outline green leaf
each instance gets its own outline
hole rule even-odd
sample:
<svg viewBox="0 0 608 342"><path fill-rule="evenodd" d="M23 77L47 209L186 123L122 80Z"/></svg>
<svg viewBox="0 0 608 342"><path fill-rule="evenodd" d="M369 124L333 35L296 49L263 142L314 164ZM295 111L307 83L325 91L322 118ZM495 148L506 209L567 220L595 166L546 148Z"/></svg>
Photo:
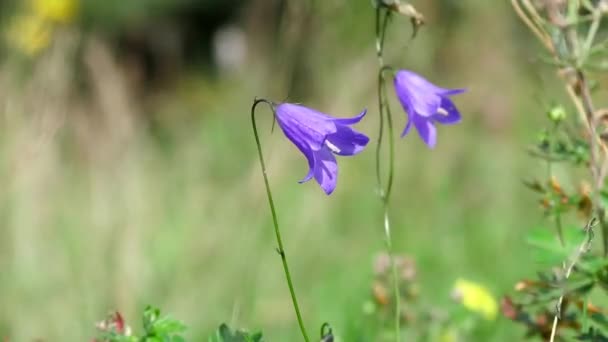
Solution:
<svg viewBox="0 0 608 342"><path fill-rule="evenodd" d="M581 258L577 264L578 268L583 271L592 274L596 274L601 271L606 269L608 266L608 260L597 256L593 256L585 257Z"/></svg>
<svg viewBox="0 0 608 342"><path fill-rule="evenodd" d="M563 228L563 246L556 233L546 228L538 228L531 231L528 235L526 241L528 244L535 248L535 254L537 261L544 264L555 265L565 262L575 253L586 238L585 234L581 229L572 227Z"/></svg>
<svg viewBox="0 0 608 342"><path fill-rule="evenodd" d="M263 337L261 332L251 334L247 332L239 330L233 332L226 324L222 324L218 329L217 334L217 340L214 342L263 342Z"/></svg>
<svg viewBox="0 0 608 342"><path fill-rule="evenodd" d="M186 328L185 324L178 320L176 320L168 316L165 316L155 321L152 328L152 332L158 335L169 335L184 332Z"/></svg>

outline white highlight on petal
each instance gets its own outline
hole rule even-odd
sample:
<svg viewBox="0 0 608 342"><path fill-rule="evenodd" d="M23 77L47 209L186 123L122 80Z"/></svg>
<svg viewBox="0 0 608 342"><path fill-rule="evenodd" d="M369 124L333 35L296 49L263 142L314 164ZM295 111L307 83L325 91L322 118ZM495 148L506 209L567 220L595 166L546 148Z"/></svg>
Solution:
<svg viewBox="0 0 608 342"><path fill-rule="evenodd" d="M331 151L335 153L339 153L341 152L339 148L327 140L325 140L325 144Z"/></svg>
<svg viewBox="0 0 608 342"><path fill-rule="evenodd" d="M437 111L437 113L441 115L446 116L449 114L448 111L443 108L440 107Z"/></svg>

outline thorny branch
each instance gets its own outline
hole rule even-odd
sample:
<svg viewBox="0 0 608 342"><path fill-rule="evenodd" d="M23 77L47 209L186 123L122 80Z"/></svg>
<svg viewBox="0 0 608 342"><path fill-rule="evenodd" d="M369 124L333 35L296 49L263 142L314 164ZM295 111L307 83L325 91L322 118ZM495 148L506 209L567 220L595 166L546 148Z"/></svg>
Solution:
<svg viewBox="0 0 608 342"><path fill-rule="evenodd" d="M530 0L511 0L512 5L516 13L524 23L534 34L551 54L557 65L567 65L558 70L558 74L564 82L567 93L577 109L581 119L586 125L590 151L590 170L592 181L592 189L593 209L601 227L604 258L608 256L608 225L605 219L605 209L601 202L601 191L608 171L608 149L598 134L598 114L595 110L587 78L582 68L590 50L602 16L600 7L592 9L592 22L582 46L575 25L570 24L564 14L566 7L569 12L576 4L566 1L544 0L543 4L547 13L548 21L544 20ZM565 279L568 279L572 270L579 259L589 248L592 235L591 229L595 222L594 218L586 227L589 238L581 245L572 258L568 268L564 262ZM560 31L566 44L567 52L566 58L557 53L556 40L552 39L546 29L549 24ZM557 313L554 317L550 340L554 342L560 317L564 294L559 299L557 305Z"/></svg>
<svg viewBox="0 0 608 342"><path fill-rule="evenodd" d="M601 225L604 256L608 256L608 224L605 219L605 209L601 202L601 191L608 172L608 148L601 139L597 131L598 121L585 72L581 68L581 59L585 57L586 52L581 52L579 39L575 26L569 24L563 13L563 8L567 2L558 3L551 0L544 1L548 13L550 13L548 22L544 20L530 0L510 0L516 13L524 23L536 36L550 53L558 64L564 64L563 58L558 54L555 42L548 33L545 26L552 25L560 29L568 47L570 57L576 58L576 64L558 70L558 74L564 82L567 93L575 106L581 119L586 125L590 149L590 170L592 181L594 211ZM592 23L584 46L590 45L589 36L593 37L602 15L594 14L592 18Z"/></svg>
<svg viewBox="0 0 608 342"><path fill-rule="evenodd" d="M596 223L595 219L591 219L587 224L584 229L586 236L585 240L580 244L578 248L570 259L570 263L566 269L564 277L564 282L569 278L574 267L582 256L589 251L594 236L593 229ZM558 300L557 307L556 306L557 311L554 317L550 339L549 341L552 342L555 340L558 322L561 317L561 313L562 305L564 298L565 294L562 294Z"/></svg>

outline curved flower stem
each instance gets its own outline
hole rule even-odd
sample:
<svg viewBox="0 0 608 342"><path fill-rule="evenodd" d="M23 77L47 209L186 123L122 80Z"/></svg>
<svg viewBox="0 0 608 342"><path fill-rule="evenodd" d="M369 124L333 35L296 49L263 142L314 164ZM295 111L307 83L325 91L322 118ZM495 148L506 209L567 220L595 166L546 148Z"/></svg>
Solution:
<svg viewBox="0 0 608 342"><path fill-rule="evenodd" d="M386 31L390 17L390 12L384 11L380 5L376 10L376 49L379 65L378 82L379 124L379 131L376 150L376 171L377 185L383 207L385 243L386 251L389 257L392 276L393 294L395 302L395 340L400 342L400 320L401 316L399 283L392 245L390 219L389 212L390 196L392 187L394 171L394 139L392 123L392 117L386 94L386 88L384 80L384 71L391 68L384 65L383 56L384 43L386 35ZM388 133L389 157L389 163L386 187L382 183L381 161L382 144L384 133L384 126L385 114Z"/></svg>
<svg viewBox="0 0 608 342"><path fill-rule="evenodd" d="M386 96L386 87L383 81L382 70L380 76L383 92L383 100L386 104L385 107L385 111L387 122L389 154L389 161L388 176L386 188L382 194L382 198L384 213L384 227L386 248L389 255L392 276L393 290L395 301L395 328L396 340L399 341L401 336L400 333L400 322L401 318L399 280L393 251L389 213L389 207L390 197L394 176L394 137L392 121L392 117Z"/></svg>
<svg viewBox="0 0 608 342"><path fill-rule="evenodd" d="M303 322L294 288L289 269L286 256L281 237L276 211L270 188L261 146L255 119L255 109L259 103L265 103L269 105L274 112L273 103L264 99L255 99L251 109L251 115L252 125L257 147L261 167L265 185L269 206L271 211L276 238L278 245L277 251L281 258L285 275L289 289L294 308L302 335L305 341L310 342Z"/></svg>

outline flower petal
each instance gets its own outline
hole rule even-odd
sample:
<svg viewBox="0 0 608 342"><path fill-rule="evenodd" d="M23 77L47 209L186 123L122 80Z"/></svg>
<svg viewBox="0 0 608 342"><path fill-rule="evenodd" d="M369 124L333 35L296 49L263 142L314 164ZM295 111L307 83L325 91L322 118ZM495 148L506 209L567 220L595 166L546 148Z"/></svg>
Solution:
<svg viewBox="0 0 608 342"><path fill-rule="evenodd" d="M309 170L307 174L302 180L298 181L300 184L308 181L313 178L314 172L314 152L311 150L305 150L301 149L301 150L306 157L309 165Z"/></svg>
<svg viewBox="0 0 608 342"><path fill-rule="evenodd" d="M331 117L319 112L303 106L285 103L277 106L275 110L277 122L284 132L295 144L295 140L300 141L300 144L308 147L313 150L318 150L322 147L327 135L336 132L336 125Z"/></svg>
<svg viewBox="0 0 608 342"><path fill-rule="evenodd" d="M441 96L451 96L460 94L466 92L466 89L463 88L459 89L443 89L442 87L442 91L440 93Z"/></svg>
<svg viewBox="0 0 608 342"><path fill-rule="evenodd" d="M345 156L349 156L357 154L362 151L369 142L369 138L365 135L356 131L345 125L337 125L337 131L334 133L327 136L326 140L326 144L334 154Z"/></svg>
<svg viewBox="0 0 608 342"><path fill-rule="evenodd" d="M403 107L411 116L415 111L417 115L428 117L432 116L436 111L440 104L441 100L440 93L443 89L436 86L420 76L412 72L404 70L400 70L395 74L394 85L397 96Z"/></svg>
<svg viewBox="0 0 608 342"><path fill-rule="evenodd" d="M455 124L461 121L461 116L458 110L452 101L448 98L444 97L439 108L437 113L432 117L434 121L438 122L445 125Z"/></svg>
<svg viewBox="0 0 608 342"><path fill-rule="evenodd" d="M313 151L309 145L307 141L299 131L290 125L283 125L279 120L279 124L287 138L303 153L306 158L308 162L309 168L309 172L303 179L299 181L301 183L309 181L313 177L314 173L314 158Z"/></svg>
<svg viewBox="0 0 608 342"><path fill-rule="evenodd" d="M327 195L331 194L334 190L336 186L338 169L336 160L329 148L326 147L314 152L314 176L316 180Z"/></svg>
<svg viewBox="0 0 608 342"><path fill-rule="evenodd" d="M360 114L354 117L350 118L332 118L333 122L337 124L348 125L356 124L357 123L366 115L367 109L364 109Z"/></svg>
<svg viewBox="0 0 608 342"><path fill-rule="evenodd" d="M431 120L420 116L415 116L413 119L416 128L422 140L426 143L429 148L433 148L436 144L437 134L436 129Z"/></svg>
<svg viewBox="0 0 608 342"><path fill-rule="evenodd" d="M410 88L420 91L434 93L440 95L450 96L462 93L466 91L466 89L453 89L443 88L436 85L432 83L423 77L411 71L402 69L398 71L395 75L395 82L399 78L399 82L405 85Z"/></svg>
<svg viewBox="0 0 608 342"><path fill-rule="evenodd" d="M413 122L412 116L408 114L407 116L408 116L406 125L401 135L401 137L403 137L408 134L412 125L412 120Z"/></svg>

